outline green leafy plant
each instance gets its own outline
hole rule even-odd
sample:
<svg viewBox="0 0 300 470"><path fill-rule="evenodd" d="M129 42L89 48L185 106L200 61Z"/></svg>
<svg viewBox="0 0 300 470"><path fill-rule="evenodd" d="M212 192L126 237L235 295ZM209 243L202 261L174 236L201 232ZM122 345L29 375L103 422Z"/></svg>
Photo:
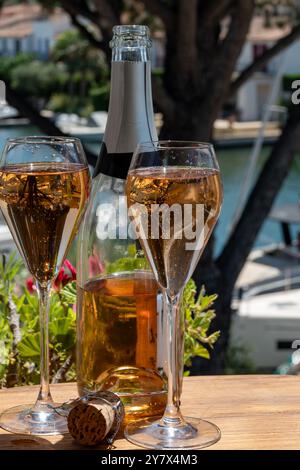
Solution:
<svg viewBox="0 0 300 470"><path fill-rule="evenodd" d="M185 367L190 367L192 364L192 359L197 356L209 359L210 355L209 349L211 349L220 335L220 331L216 331L210 334L208 334L211 323L215 316L215 311L211 308L217 298L216 294L210 295L206 295L204 286L200 291L198 297L195 282L191 279L188 283L184 291L182 302L182 308L184 309L185 321L184 359L184 363ZM189 371L185 370L185 375L189 375Z"/></svg>
<svg viewBox="0 0 300 470"><path fill-rule="evenodd" d="M9 257L3 256L0 260L0 386L10 387L16 385L39 383L40 334L38 308L38 298L32 280L28 278L26 284L23 262L12 253ZM76 302L76 284L74 280L76 272L72 265L67 261L60 271L53 285L54 289L50 304L49 325L50 370L53 382L76 380L74 361L75 363L76 322L75 313L73 307ZM199 356L209 359L209 348L212 348L219 335L219 331L209 335L208 331L215 314L212 307L217 295L207 296L203 288L197 297L195 283L191 280L186 286L183 297L182 306L185 312L185 319L186 325L184 363L186 367L190 367L194 356ZM108 267L108 271L141 269L145 267L145 260L132 248L128 252L129 257L120 259Z"/></svg>
<svg viewBox="0 0 300 470"><path fill-rule="evenodd" d="M16 280L20 275L23 265L22 261L11 254L7 259L4 255L0 261L0 356L1 360L0 375L1 386L9 386L25 384L39 384L40 334L38 308L38 298L32 285L28 284L29 290L25 286L21 288ZM64 380L71 380L75 378L74 358L75 338L75 313L72 307L76 291L75 282L71 283L59 290L53 292L50 305L49 322L50 365L53 382ZM72 275L67 275L64 270L64 282L72 279Z"/></svg>

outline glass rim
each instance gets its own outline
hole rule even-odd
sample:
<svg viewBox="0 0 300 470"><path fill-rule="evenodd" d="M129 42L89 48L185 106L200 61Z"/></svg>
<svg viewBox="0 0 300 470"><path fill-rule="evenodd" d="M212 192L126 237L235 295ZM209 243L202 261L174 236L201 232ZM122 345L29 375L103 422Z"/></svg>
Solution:
<svg viewBox="0 0 300 470"><path fill-rule="evenodd" d="M179 140L175 140L169 139L171 140L158 140L139 142L137 149L143 148L143 146L147 147L151 147L155 150L176 149L180 149L184 150L186 149L203 150L207 149L214 150L214 145L209 142L197 141ZM169 143L171 145L165 145Z"/></svg>
<svg viewBox="0 0 300 470"><path fill-rule="evenodd" d="M47 144L51 143L58 144L77 144L81 144L81 140L80 139L75 137L61 136L40 136L35 135L31 136L25 136L8 138L6 139L6 143L13 144Z"/></svg>

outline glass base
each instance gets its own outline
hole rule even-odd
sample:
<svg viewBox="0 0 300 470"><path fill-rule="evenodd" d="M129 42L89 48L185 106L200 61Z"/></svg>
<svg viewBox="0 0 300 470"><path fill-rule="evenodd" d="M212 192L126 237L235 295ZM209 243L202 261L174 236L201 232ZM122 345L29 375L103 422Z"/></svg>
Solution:
<svg viewBox="0 0 300 470"><path fill-rule="evenodd" d="M20 434L43 435L51 435L64 434L68 432L67 424L67 420L65 416L60 415L57 411L53 410L49 407L47 407L42 410L34 411L34 404L30 405L22 405L10 408L4 411L0 416L0 427L10 432ZM59 404L51 403L51 407L59 407Z"/></svg>
<svg viewBox="0 0 300 470"><path fill-rule="evenodd" d="M196 418L186 417L184 423L177 427L167 426L163 425L161 420L144 419L128 425L125 430L125 437L131 442L136 445L147 448L167 450L178 449L187 449L207 447L215 443L220 439L221 435L220 429L215 425L207 421Z"/></svg>

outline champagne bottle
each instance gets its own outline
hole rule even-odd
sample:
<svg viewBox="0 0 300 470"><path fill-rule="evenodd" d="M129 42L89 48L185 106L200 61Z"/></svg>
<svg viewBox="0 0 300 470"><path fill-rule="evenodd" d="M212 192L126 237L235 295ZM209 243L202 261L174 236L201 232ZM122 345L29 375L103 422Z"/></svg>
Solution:
<svg viewBox="0 0 300 470"><path fill-rule="evenodd" d="M118 394L124 401L127 420L161 414L164 408L166 400L163 378L158 374L157 332L160 327L157 304L158 294L157 285L142 251L128 228L127 208L124 192L124 186L132 155L139 142L156 140L157 136L154 121L151 86L151 65L149 57L150 40L148 27L144 26L126 26L113 27L111 82L111 90L107 124L94 174L91 197L80 232L79 238L77 279L78 289L77 312L77 375L79 394L94 390L110 390Z"/></svg>
<svg viewBox="0 0 300 470"><path fill-rule="evenodd" d="M134 150L139 142L157 140L157 135L154 120L151 85L151 63L149 57L149 48L151 44L149 37L149 31L147 26L117 26L113 28L114 36L110 44L112 48L111 88L108 118L100 154L94 175L97 176L100 172L113 178L126 179L127 173Z"/></svg>

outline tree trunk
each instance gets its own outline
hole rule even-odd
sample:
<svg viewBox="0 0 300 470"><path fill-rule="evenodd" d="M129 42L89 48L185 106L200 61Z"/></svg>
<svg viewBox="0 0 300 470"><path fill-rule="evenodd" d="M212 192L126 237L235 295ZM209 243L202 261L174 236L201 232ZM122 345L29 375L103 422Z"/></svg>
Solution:
<svg viewBox="0 0 300 470"><path fill-rule="evenodd" d="M233 69L244 44L254 10L254 0L236 0L229 27L225 38L220 41L220 26L218 21L208 21L204 24L201 23L203 10L197 8L198 2L181 0L178 7L177 24L172 28L167 29L167 35L165 69L163 84L168 97L173 101L172 115L168 113L164 115L164 124L160 135L165 138L199 140L206 141L211 139L213 124L224 104L229 92ZM221 8L226 8L229 2L219 1ZM197 20L201 27L197 28ZM213 10L219 10L215 6Z"/></svg>

